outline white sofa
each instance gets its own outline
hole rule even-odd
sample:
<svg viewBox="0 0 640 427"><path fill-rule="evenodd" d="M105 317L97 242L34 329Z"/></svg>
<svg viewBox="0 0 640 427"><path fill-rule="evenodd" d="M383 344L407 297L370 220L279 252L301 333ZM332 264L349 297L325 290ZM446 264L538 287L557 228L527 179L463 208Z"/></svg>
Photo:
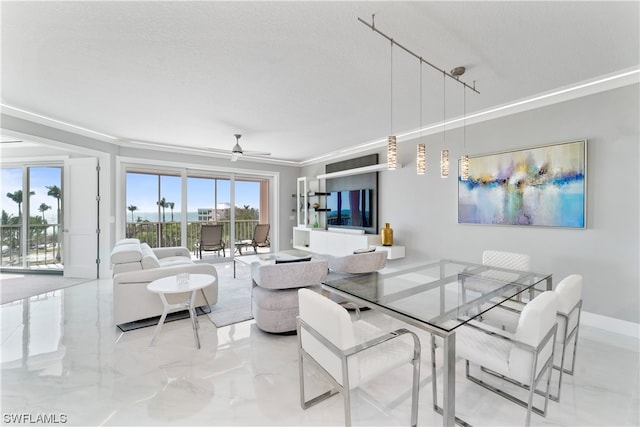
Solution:
<svg viewBox="0 0 640 427"><path fill-rule="evenodd" d="M204 289L207 302L203 297L201 292L197 293L196 307L216 304L218 295L217 271L213 265L202 263L196 264L191 259L191 255L187 248L181 247L150 248L146 243L142 243L137 239L122 239L116 243L111 253L111 261L113 268L113 317L116 325L161 315L163 311L163 306L158 295L147 290L146 285L156 279L184 272L195 274L208 274L216 277L215 284ZM167 300L171 303L184 299L184 295L167 295Z"/></svg>

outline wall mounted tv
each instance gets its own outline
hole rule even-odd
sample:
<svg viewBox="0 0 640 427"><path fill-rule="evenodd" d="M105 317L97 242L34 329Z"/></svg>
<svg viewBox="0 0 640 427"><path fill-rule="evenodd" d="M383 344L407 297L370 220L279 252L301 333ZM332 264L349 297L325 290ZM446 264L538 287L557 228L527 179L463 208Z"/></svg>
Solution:
<svg viewBox="0 0 640 427"><path fill-rule="evenodd" d="M326 205L329 210L326 215L327 222L327 226L332 227L366 228L373 226L372 213L373 193L373 189L361 189L357 190L332 191L326 200Z"/></svg>

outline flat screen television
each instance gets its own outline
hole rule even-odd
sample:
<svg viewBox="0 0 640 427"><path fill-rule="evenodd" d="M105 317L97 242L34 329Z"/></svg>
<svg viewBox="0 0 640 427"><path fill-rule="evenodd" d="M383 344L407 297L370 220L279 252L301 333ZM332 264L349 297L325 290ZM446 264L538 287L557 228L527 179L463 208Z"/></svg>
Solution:
<svg viewBox="0 0 640 427"><path fill-rule="evenodd" d="M373 226L372 213L373 189L359 189L353 190L335 191L330 193L326 200L326 205L329 210L326 215L327 222L327 226L332 227L341 227L364 228Z"/></svg>

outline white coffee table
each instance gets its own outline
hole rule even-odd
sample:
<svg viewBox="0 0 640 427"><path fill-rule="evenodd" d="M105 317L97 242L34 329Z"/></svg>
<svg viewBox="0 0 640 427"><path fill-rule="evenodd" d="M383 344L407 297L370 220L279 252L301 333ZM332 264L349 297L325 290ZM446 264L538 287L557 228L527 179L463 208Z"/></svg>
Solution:
<svg viewBox="0 0 640 427"><path fill-rule="evenodd" d="M147 289L152 292L158 293L163 304L164 309L158 324L151 339L150 346L153 345L160 331L169 312L178 309L188 309L191 321L197 348L200 349L200 342L197 330L199 326L194 305L196 297L197 291L212 285L216 280L215 276L204 274L190 274L187 282L183 284L179 284L175 275L162 278L152 281L147 285ZM183 302L174 304L170 304L167 300L165 294L189 293L189 297Z"/></svg>

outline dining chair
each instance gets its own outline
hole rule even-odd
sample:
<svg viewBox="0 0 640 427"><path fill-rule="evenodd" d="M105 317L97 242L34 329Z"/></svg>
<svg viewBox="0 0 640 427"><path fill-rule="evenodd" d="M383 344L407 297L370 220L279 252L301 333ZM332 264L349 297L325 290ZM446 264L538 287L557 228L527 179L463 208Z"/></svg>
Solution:
<svg viewBox="0 0 640 427"><path fill-rule="evenodd" d="M223 228L222 224L201 224L201 238L198 245L199 253L199 258L202 259L202 251L215 251L219 254L220 249L223 253L223 257L226 257L224 240L222 240Z"/></svg>
<svg viewBox="0 0 640 427"><path fill-rule="evenodd" d="M306 409L338 393L344 396L345 425L351 426L351 390L372 379L408 363L413 364L413 376L411 414L411 425L416 426L417 422L421 348L419 339L416 334L405 329L399 329L392 332L386 332L363 320L352 320L347 310L340 305L320 294L308 289L300 289L298 293L299 297L299 316L297 320L298 358L301 408ZM309 400L305 397L305 375L304 360L312 363L333 385L332 389Z"/></svg>
<svg viewBox="0 0 640 427"><path fill-rule="evenodd" d="M461 281L463 302L467 302L467 291L473 291L485 294L490 292L502 286L503 282L508 282L518 279L518 274L507 271L499 271L502 269L507 270L530 271L530 256L526 254L512 252L493 250L484 250L482 256L482 265L490 267L494 267L495 270L488 271L480 274L484 279L479 281L465 279ZM519 295L516 299L520 299Z"/></svg>
<svg viewBox="0 0 640 427"><path fill-rule="evenodd" d="M559 282L554 291L559 298L557 317L558 330L557 334L556 345L561 346L561 350L556 352L553 368L559 372L557 390L557 394L550 394L550 400L559 401L561 389L563 374L574 375L582 301L582 276L578 274L571 274ZM511 300L483 314L483 322L500 328L509 332L515 331L522 311L526 303ZM569 350L572 350L571 360L567 361ZM573 346L570 345L573 340Z"/></svg>
<svg viewBox="0 0 640 427"><path fill-rule="evenodd" d="M552 291L545 291L523 307L516 329L512 334L484 322L472 320L456 329L456 355L465 360L466 377L471 381L506 398L511 401L527 408L526 425L529 426L532 412L545 417L548 405L551 375L555 349L555 338L557 329L556 314L558 307L558 294ZM527 402L473 375L470 368L471 364L480 366L480 372L488 373L509 383L514 384L528 391ZM434 408L437 404L436 363L434 362L432 368ZM544 407L541 409L533 405L533 398L536 391L544 396ZM436 337L432 335L431 342L432 359L435 360ZM543 390L538 390L538 386L546 375L546 384Z"/></svg>

